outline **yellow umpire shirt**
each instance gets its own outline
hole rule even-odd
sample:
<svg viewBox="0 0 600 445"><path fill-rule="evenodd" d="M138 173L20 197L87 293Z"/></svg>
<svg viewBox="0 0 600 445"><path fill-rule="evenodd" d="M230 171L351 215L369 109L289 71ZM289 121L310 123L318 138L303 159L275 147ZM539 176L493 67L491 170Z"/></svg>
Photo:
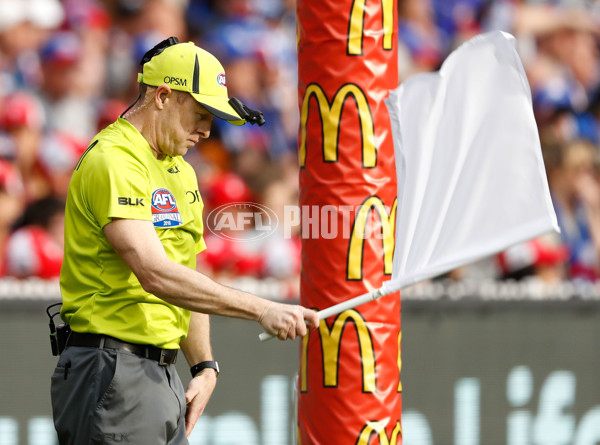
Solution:
<svg viewBox="0 0 600 445"><path fill-rule="evenodd" d="M199 193L196 175L191 166L180 157L166 157L162 160L156 159L148 143L134 126L121 118L99 133L81 157L73 173L69 187L65 215L65 252L60 278L60 284L63 301L61 316L75 332L105 334L133 343L151 344L161 348L176 349L188 330L190 313L144 291L137 278L108 242L102 228L114 218L121 218L152 221L159 238L170 260L194 269L196 265L196 254L205 249L202 219L203 204Z"/></svg>

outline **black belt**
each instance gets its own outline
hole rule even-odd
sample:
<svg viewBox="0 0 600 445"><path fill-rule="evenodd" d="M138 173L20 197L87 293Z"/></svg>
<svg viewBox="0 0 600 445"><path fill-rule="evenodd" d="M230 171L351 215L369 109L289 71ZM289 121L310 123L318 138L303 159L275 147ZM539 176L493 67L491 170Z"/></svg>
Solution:
<svg viewBox="0 0 600 445"><path fill-rule="evenodd" d="M67 346L75 346L92 347L102 349L114 349L120 351L126 351L141 357L157 361L160 365L164 366L174 364L177 358L178 349L163 349L150 345L128 343L110 336L97 334L71 332L67 342Z"/></svg>

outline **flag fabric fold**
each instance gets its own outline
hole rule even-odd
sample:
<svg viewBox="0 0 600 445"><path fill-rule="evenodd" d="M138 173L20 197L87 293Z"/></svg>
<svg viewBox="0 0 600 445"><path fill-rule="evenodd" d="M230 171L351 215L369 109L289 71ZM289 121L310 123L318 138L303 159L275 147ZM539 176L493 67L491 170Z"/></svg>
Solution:
<svg viewBox="0 0 600 445"><path fill-rule="evenodd" d="M546 177L537 128L533 113L530 88L516 48L514 36L503 32L495 31L472 38L451 53L438 72L413 75L391 93L386 101L392 125L398 182L398 199L392 280L383 284L387 293L440 274L498 252L510 246L558 228Z"/></svg>

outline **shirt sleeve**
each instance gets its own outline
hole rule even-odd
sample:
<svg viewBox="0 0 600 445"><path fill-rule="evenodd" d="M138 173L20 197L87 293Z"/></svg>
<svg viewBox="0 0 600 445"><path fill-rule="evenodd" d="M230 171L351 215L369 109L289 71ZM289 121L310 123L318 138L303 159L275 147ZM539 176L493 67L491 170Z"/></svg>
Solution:
<svg viewBox="0 0 600 445"><path fill-rule="evenodd" d="M205 242L203 236L201 236L198 241L197 241L195 246L196 254L196 255L207 249L206 243Z"/></svg>
<svg viewBox="0 0 600 445"><path fill-rule="evenodd" d="M86 177L85 198L91 212L102 228L114 218L145 220L152 221L150 189L150 180L148 171L140 160L129 154L116 149L108 155L98 156Z"/></svg>

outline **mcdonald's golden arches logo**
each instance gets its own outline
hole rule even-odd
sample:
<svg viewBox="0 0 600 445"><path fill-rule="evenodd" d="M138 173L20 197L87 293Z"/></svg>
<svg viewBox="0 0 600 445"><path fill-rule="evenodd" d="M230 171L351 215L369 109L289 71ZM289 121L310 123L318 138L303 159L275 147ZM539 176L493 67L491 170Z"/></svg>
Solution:
<svg viewBox="0 0 600 445"><path fill-rule="evenodd" d="M323 387L338 387L339 379L339 358L343 334L347 327L352 325L357 336L362 370L362 392L367 393L374 393L376 389L375 354L372 338L364 318L358 311L351 309L343 312L337 316L330 329L325 320L321 320L319 327L322 351L323 375ZM300 378L300 390L305 393L308 389L307 379L308 365L308 343L310 333L303 337L302 348L302 356Z"/></svg>
<svg viewBox="0 0 600 445"><path fill-rule="evenodd" d="M365 18L365 12L367 0L354 0L352 6L348 24L347 54L352 56L357 55L362 55L363 51L364 24ZM382 16L382 27L384 36L383 45L383 50L392 50L393 46L393 21L394 7L396 3L394 0L376 0L381 2L382 6L381 12Z"/></svg>
<svg viewBox="0 0 600 445"><path fill-rule="evenodd" d="M398 440L402 438L402 431L400 421L397 420L393 429L390 437L388 437L384 427L389 423L390 419L388 418L381 421L368 421L361 431L355 445L369 445L373 436L378 437L380 445L396 445L402 443Z"/></svg>
<svg viewBox="0 0 600 445"><path fill-rule="evenodd" d="M316 97L321 123L323 161L333 163L338 161L338 147L340 126L342 118L342 112L348 98L352 96L357 108L361 134L362 162L363 168L372 168L376 166L377 160L377 149L374 142L374 126L372 113L365 94L359 86L353 83L347 83L341 86L330 102L321 86L315 83L310 83L305 92L301 110L301 129L299 150L300 166L304 167L306 162L307 140L307 126L309 114L309 104L312 97Z"/></svg>
<svg viewBox="0 0 600 445"><path fill-rule="evenodd" d="M393 264L394 238L394 232L396 216L397 198L395 198L391 209L389 213L380 197L374 196L369 196L362 203L356 215L348 245L347 264L347 280L362 280L363 274L364 244L367 237L367 226L371 212L375 212L379 217L381 224L381 233L384 261L384 275L391 275Z"/></svg>

